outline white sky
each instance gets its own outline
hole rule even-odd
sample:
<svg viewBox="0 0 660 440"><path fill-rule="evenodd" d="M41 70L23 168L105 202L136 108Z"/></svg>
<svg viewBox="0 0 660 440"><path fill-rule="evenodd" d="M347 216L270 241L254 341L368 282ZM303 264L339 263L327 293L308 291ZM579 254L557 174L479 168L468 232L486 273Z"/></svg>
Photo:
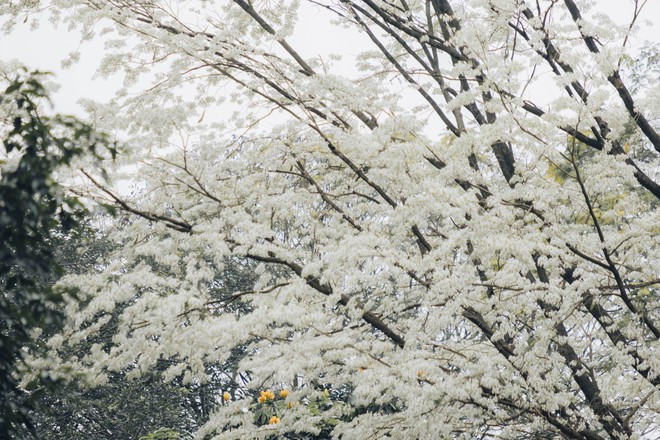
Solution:
<svg viewBox="0 0 660 440"><path fill-rule="evenodd" d="M30 30L30 22L18 24L12 34L0 36L0 52L3 62L16 58L30 68L55 72L55 80L62 88L53 98L58 112L81 114L77 101L83 97L101 101L109 100L120 85L119 79L108 81L93 78L100 60L103 46L100 42L89 42L81 43L80 34L76 31L68 31L64 25L55 30L45 18L38 30ZM312 56L318 52L343 52L351 59L351 48L355 49L349 35L343 35L330 27L330 24L323 21L327 15L312 11L308 11L304 20L299 21L299 32L292 38L292 44L305 56ZM645 41L660 41L660 32L656 31L660 23L660 0L646 0L641 21L637 23L642 27L637 37L630 42L633 47L638 46ZM596 8L606 13L617 22L628 23L632 15L634 0L595 0ZM319 34L319 27L326 28L328 32L327 47L319 47L319 42L315 41L313 46L305 43L304 35ZM81 51L81 61L66 69L61 68L61 63L72 51Z"/></svg>

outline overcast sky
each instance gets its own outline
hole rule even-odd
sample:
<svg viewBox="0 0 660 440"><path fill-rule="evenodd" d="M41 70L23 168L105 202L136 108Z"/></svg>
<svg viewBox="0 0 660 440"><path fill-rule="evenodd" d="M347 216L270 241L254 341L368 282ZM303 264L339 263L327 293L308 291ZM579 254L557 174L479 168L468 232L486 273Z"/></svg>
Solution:
<svg viewBox="0 0 660 440"><path fill-rule="evenodd" d="M119 80L107 82L101 79L92 79L101 57L102 44L91 42L81 43L78 31L68 31L64 25L55 30L47 20L42 20L41 28L31 31L29 23L20 23L12 34L0 36L0 52L4 61L14 58L34 69L50 71L56 73L56 80L62 87L55 97L57 111L68 113L80 113L79 106L75 103L82 97L103 101L110 99L120 84ZM660 0L647 0L643 13L644 20L639 23L642 28L637 38L631 41L633 46L638 45L645 41L660 42L660 33L657 29L660 24ZM307 33L322 34L318 28L331 25L319 22L324 15L312 12L309 18L300 22L300 32L294 37L300 41L293 41L295 47L299 48L303 56L312 56L319 48L318 44L305 46L304 35ZM633 0L596 0L597 8L601 9L620 23L629 22L633 9ZM328 32L328 49L333 46L337 53L351 48L350 37L342 39L338 32ZM81 51L81 61L66 69L61 68L61 62L72 52L77 50Z"/></svg>

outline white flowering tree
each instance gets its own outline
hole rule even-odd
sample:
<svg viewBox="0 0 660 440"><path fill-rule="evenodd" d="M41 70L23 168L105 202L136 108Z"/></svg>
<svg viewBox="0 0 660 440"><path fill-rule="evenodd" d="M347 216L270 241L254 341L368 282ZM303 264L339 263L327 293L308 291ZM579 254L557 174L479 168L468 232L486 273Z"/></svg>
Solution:
<svg viewBox="0 0 660 440"><path fill-rule="evenodd" d="M84 302L70 304L68 328L50 341L53 358L34 361L35 368L76 373L101 383L108 372L127 371L139 376L165 358L172 364L165 376L203 384L208 378L205 365L224 363L237 346L248 347L239 369L249 375L248 388L218 395L218 409L198 434L199 438L266 438L311 435L347 438L525 438L618 439L657 436L660 374L659 243L660 89L656 80L634 89L624 71L633 62L627 48L645 2L626 3L627 24L619 25L583 0L359 0L313 1L54 0L52 7L87 36L108 39L101 74L124 72L127 88L110 104L88 103L89 112L104 130L115 130L133 148L126 177L140 186L139 196L129 197L84 169L88 194L136 216L113 233L120 246L94 273L64 278L61 287L79 289ZM254 288L222 297L210 294L228 257L254 262L259 276ZM57 351L82 343L107 328L115 310L111 345L93 345L82 357L58 359ZM7 11L20 20L25 11L18 1Z"/></svg>

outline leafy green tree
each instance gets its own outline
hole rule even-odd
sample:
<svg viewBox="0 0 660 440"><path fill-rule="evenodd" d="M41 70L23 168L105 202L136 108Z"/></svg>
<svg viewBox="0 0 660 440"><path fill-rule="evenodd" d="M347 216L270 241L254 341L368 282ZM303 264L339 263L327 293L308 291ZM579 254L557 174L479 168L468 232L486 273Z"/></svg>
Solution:
<svg viewBox="0 0 660 440"><path fill-rule="evenodd" d="M56 247L63 235L73 230L79 223L84 210L76 198L65 193L57 179L57 171L73 163L74 159L88 152L99 158L100 147L106 148L115 156L116 146L106 137L95 132L92 126L69 116L46 116L42 114L42 106L48 102L48 92L44 85L45 73L22 70L17 73L3 72L1 79L5 84L0 100L2 150L0 157L0 393L5 397L0 402L0 438L8 438L18 426L31 426L27 413L36 392L27 398L17 386L17 374L27 349L31 348L31 330L37 327L57 326L62 318L58 306L62 297L49 287L51 280L62 272L55 256ZM51 380L44 375L42 382L46 384Z"/></svg>

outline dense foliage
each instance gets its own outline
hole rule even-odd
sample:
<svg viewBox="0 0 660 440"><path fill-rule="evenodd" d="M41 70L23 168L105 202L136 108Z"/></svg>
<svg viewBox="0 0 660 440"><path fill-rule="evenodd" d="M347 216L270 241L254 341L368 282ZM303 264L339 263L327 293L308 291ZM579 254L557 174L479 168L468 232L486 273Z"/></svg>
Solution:
<svg viewBox="0 0 660 440"><path fill-rule="evenodd" d="M27 415L34 394L29 398L18 388L16 376L24 370L22 363L32 340L31 332L39 328L58 326L61 318L61 295L51 289L51 285L60 274L61 266L56 250L74 236L82 210L76 198L66 194L56 180L57 173L84 152L93 156L102 145L114 152L114 145L106 138L95 133L91 126L71 117L58 115L51 117L42 114L49 95L43 83L45 74L3 64L0 68L4 90L0 96L1 132L3 149L0 153L0 392L3 397L0 403L0 438L6 438L20 426L31 425ZM45 372L36 385L47 386L53 379Z"/></svg>
<svg viewBox="0 0 660 440"><path fill-rule="evenodd" d="M91 388L80 382L74 380L39 395L28 415L33 426L32 430L23 429L15 438L20 439L60 439L64 440L103 439L177 439L191 438L194 432L207 421L212 410L224 401L223 394L239 396L249 378L240 376L237 371L237 363L246 355L245 347L238 347L224 364L208 363L205 367L209 380L204 383L183 383L180 376L165 381L162 374L173 362L161 361L152 370L138 377L128 377L125 371L119 371L108 375L107 383ZM77 241L79 246L84 242L84 252L79 256L74 248L68 247L69 255L61 255L66 273L84 273L96 264L100 255L116 252L102 236L96 236L94 240ZM228 260L224 272L217 275L224 280L224 284L215 286L212 296L220 297L247 289L255 279L249 268ZM111 325L76 348L76 352L63 354L67 357L83 356L93 343L111 347L113 335ZM119 308L113 313L117 316L122 312Z"/></svg>
<svg viewBox="0 0 660 440"><path fill-rule="evenodd" d="M118 248L91 272L63 277L58 288L80 290L82 302L68 304L66 329L49 340L51 357L31 360L36 372L67 369L92 386L106 384L116 373L139 378L168 363L162 378L200 385L212 382L207 365L222 365L243 349L235 372L249 378L233 392L216 396L216 409L196 434L200 438L524 438L619 439L657 436L660 374L659 242L660 85L625 76L624 65L639 73L626 44L644 10L635 0L632 23L617 25L587 0L448 0L229 1L53 0L56 16L107 42L101 74L124 73L126 86L111 103L85 103L96 124L125 138L132 148L121 171L143 190L131 197L86 170L88 196L116 206L134 218L110 233ZM219 296L213 294L229 258L252 262L257 281L248 289ZM18 19L33 2L16 2L9 12ZM113 333L110 343L93 342L98 333Z"/></svg>

